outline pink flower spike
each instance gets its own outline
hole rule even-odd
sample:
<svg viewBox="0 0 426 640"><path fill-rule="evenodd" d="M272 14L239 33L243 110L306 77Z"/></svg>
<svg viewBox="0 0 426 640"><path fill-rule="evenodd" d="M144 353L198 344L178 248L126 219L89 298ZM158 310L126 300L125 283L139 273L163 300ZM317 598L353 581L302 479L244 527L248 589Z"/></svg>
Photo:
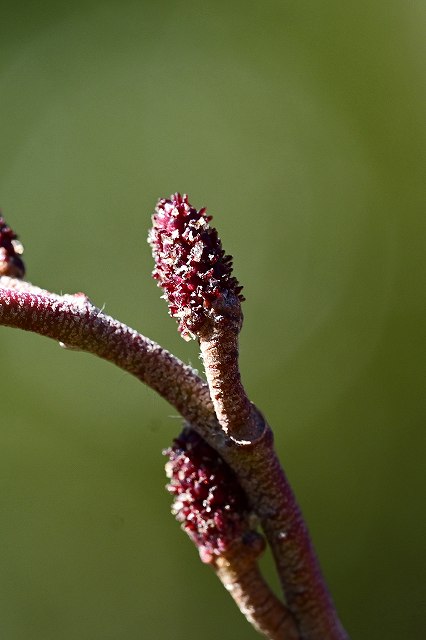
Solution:
<svg viewBox="0 0 426 640"><path fill-rule="evenodd" d="M167 488L174 498L172 511L184 530L198 548L202 562L211 563L219 556L227 552L237 539L251 545L258 536L252 528L252 518L247 499L233 472L214 449L213 449L192 429L187 428L182 433L164 453L169 459L166 465L166 471L169 481Z"/></svg>
<svg viewBox="0 0 426 640"><path fill-rule="evenodd" d="M225 254L216 229L209 224L212 217L207 215L205 207L198 211L189 204L187 195L176 193L168 199L161 199L157 204L152 220L153 225L147 240L151 246L155 264L153 276L164 291L164 296L168 301L170 315L178 319L180 332L185 339L195 338L208 319L213 317L217 311L230 304L238 304L245 299L241 293L242 288L232 274L232 257Z"/></svg>

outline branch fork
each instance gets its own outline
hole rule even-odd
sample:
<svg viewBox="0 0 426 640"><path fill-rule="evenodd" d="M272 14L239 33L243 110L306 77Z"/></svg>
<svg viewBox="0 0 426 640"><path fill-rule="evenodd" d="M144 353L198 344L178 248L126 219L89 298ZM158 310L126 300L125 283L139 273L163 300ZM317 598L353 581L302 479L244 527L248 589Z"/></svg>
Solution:
<svg viewBox="0 0 426 640"><path fill-rule="evenodd" d="M348 640L325 584L302 514L274 449L272 432L260 412L249 400L242 384L238 363L238 336L242 326L242 288L232 274L232 258L223 251L220 239L204 209L198 211L190 205L187 196L175 194L158 202L149 236L155 263L153 275L163 289L171 315L177 319L179 330L184 339L198 339L206 374L207 384L193 370L159 345L102 312L82 293L59 296L24 281L25 268L21 258L22 248L15 234L0 216L0 324L35 332L54 339L67 348L90 352L117 365L154 389L182 415L186 425L182 433L165 453L169 458L166 468L169 479L168 489L174 497L173 512L200 552L201 560L212 567L247 619L260 633L271 640ZM282 586L283 600L276 597L261 575L257 560L266 544L270 545ZM265 537L256 530L259 521Z"/></svg>

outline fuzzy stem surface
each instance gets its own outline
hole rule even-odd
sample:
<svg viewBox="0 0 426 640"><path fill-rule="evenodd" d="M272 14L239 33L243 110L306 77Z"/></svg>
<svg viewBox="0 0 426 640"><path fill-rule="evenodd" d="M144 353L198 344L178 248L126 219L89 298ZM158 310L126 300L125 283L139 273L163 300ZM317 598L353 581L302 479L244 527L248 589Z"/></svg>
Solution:
<svg viewBox="0 0 426 640"><path fill-rule="evenodd" d="M239 323L231 320L232 314L220 316L198 335L210 393L218 420L226 434L232 442L222 455L237 474L240 482L250 499L253 510L259 517L273 553L287 603L298 623L302 638L308 640L343 640L347 637L338 619L335 609L321 573L320 567L301 512L274 449L272 432L257 409L249 400L241 381L238 360L238 345ZM240 306L236 300L234 317L238 318Z"/></svg>
<svg viewBox="0 0 426 640"><path fill-rule="evenodd" d="M238 363L238 333L215 324L207 331L199 334L199 344L208 384L216 415L225 433L236 440L249 442L258 438L264 430L264 422L259 413L246 395L241 379Z"/></svg>
<svg viewBox="0 0 426 640"><path fill-rule="evenodd" d="M260 519L265 534L271 547L287 604L296 620L302 640L348 640L348 636L342 626L327 588L301 511L274 449L272 432L267 426L261 438L249 445L230 446L223 449L222 455L226 461L234 470L243 488L250 498L253 509Z"/></svg>
<svg viewBox="0 0 426 640"><path fill-rule="evenodd" d="M215 571L224 586L237 604L240 610L257 631L270 640L300 640L300 636L293 617L288 609L271 591L261 574L256 560L250 550L246 550L243 544L237 542L231 551L217 559L214 566Z"/></svg>
<svg viewBox="0 0 426 640"><path fill-rule="evenodd" d="M31 331L54 339L68 346L94 354L115 364L151 387L179 411L185 419L228 463L236 474L254 510L258 515L274 554L287 603L294 617L303 640L347 640L347 636L341 626L326 587L300 510L273 448L272 435L268 427L257 440L242 442L226 434L216 418L208 387L191 367L186 365L159 345L96 308L84 294L58 296L18 279L2 276L0 280L0 325Z"/></svg>

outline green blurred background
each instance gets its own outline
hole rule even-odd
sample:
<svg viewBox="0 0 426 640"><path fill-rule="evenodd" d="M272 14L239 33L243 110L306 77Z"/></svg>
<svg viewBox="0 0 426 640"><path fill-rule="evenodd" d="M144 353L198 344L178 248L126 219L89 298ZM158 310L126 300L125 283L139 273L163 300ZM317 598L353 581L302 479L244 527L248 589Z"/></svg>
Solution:
<svg viewBox="0 0 426 640"><path fill-rule="evenodd" d="M424 268L426 7L421 1L332 1L90 1L80 2L2 2L0 28L0 203L7 220L21 234L30 280L53 291L85 291L97 305L166 346L186 361L200 367L196 345L182 342L150 275L151 257L145 238L156 199L177 190L189 193L192 203L213 213L226 249L234 255L237 275L245 286L245 325L241 340L243 376L250 394L274 425L278 448L306 516L341 617L354 640L424 638L424 439L425 395ZM0 635L7 640L230 639L257 637L169 514L161 451L181 428L179 419L168 405L128 375L89 355L64 351L47 339L4 328L0 330L1 395L0 462ZM276 585L269 561L264 564Z"/></svg>

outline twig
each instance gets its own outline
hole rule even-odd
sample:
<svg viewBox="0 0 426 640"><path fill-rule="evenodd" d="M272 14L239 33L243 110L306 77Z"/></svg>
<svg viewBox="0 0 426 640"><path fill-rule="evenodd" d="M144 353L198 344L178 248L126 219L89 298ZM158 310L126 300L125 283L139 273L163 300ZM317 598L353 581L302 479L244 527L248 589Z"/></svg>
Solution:
<svg viewBox="0 0 426 640"><path fill-rule="evenodd" d="M216 230L209 224L212 216L207 216L204 209L198 211L190 205L186 195L175 194L159 201L152 219L153 225L149 237L155 263L154 276L164 291L164 297L168 300L170 314L179 321L179 330L185 338L198 338L215 412L227 441L227 447L220 453L236 473L251 502L253 508L260 518L274 555L287 603L296 619L303 640L343 640L346 635L340 623L324 581L302 515L273 448L272 432L255 406L249 401L241 381L238 363L238 336L243 320L241 308L242 288L232 274L232 257L225 254Z"/></svg>
<svg viewBox="0 0 426 640"><path fill-rule="evenodd" d="M261 574L257 562L251 553L241 543L237 543L230 551L217 559L214 565L215 572L238 606L241 611L254 628L271 640L300 640L300 635L293 617L288 608L284 606L273 594Z"/></svg>
<svg viewBox="0 0 426 640"><path fill-rule="evenodd" d="M185 364L168 351L153 341L103 312L91 303L88 297L81 293L60 296L18 279L2 276L0 280L0 324L33 332L53 339L65 346L91 353L111 362L136 377L156 391L173 406L189 422L207 426L199 428L204 432L211 428L219 432L207 386L193 369Z"/></svg>
<svg viewBox="0 0 426 640"><path fill-rule="evenodd" d="M16 237L7 226L0 227L0 239L3 243L0 276L0 324L34 332L54 339L66 346L95 354L115 364L147 384L169 402L201 436L229 465L246 493L249 504L259 518L272 549L289 610L262 587L255 564L248 562L241 548L229 556L229 549L214 559L215 569L257 627L273 640L292 640L300 635L300 640L346 640L347 636L340 623L323 579L302 515L273 448L272 433L260 413L248 400L241 382L238 367L238 334L242 321L240 305L241 288L231 274L231 258L224 255L215 230L210 227L203 210L196 213L180 195L176 202L160 201L158 208L157 229L150 238L159 255L156 274L168 294L171 314L178 318L183 337L199 337L210 388L194 371L157 344L102 312L83 294L58 296L20 280L23 274L17 253ZM182 234L185 240L184 247L173 248L173 241ZM186 228L179 219L182 210L190 223ZM176 216L177 228L170 224L170 215ZM259 601L259 594L263 594L265 602ZM298 636L292 622L294 616Z"/></svg>
<svg viewBox="0 0 426 640"><path fill-rule="evenodd" d="M343 640L347 637L341 627L319 570L317 561L300 511L273 449L271 431L267 428L257 441L243 444L224 434L214 414L207 386L192 369L154 342L102 312L82 294L60 296L45 291L28 283L4 276L0 280L0 324L38 333L80 350L89 352L113 363L150 386L169 402L224 459L233 469L247 494L250 504L258 515L274 554L287 602L297 621L304 640Z"/></svg>

